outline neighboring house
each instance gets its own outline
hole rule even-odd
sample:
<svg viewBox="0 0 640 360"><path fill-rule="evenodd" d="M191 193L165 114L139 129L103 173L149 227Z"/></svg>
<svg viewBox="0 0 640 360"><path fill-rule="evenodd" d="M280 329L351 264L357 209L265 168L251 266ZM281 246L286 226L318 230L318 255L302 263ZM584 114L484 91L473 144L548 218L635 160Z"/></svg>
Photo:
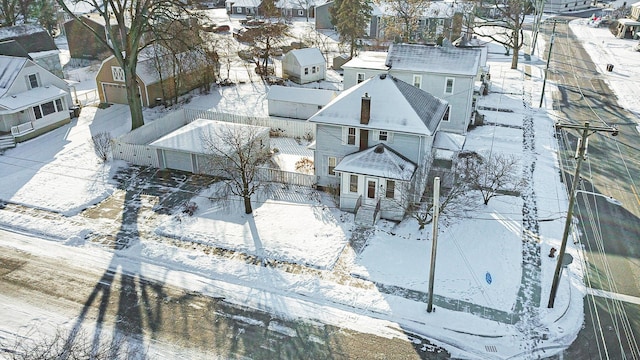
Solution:
<svg viewBox="0 0 640 360"><path fill-rule="evenodd" d="M268 105L268 115L273 116L307 120L331 101L336 95L335 91L328 90L281 86L275 85L270 87L267 97Z"/></svg>
<svg viewBox="0 0 640 360"><path fill-rule="evenodd" d="M329 1L322 4L317 5L315 9L315 19L314 17L315 25L315 30L334 30L335 26L332 24L331 20L330 9L333 5L333 1Z"/></svg>
<svg viewBox="0 0 640 360"><path fill-rule="evenodd" d="M467 2L445 1L437 1L435 2L430 2L418 18L415 30L410 36L411 42L417 42L434 44L440 40L445 39L452 41L460 37L469 30L464 27L464 18L473 12L473 3ZM372 37L381 38L391 40L387 30L389 27L402 27L401 21L387 3L381 1L378 12L373 16L377 18L377 32L371 34ZM399 22L398 26L393 25Z"/></svg>
<svg viewBox="0 0 640 360"><path fill-rule="evenodd" d="M178 55L178 61L174 62L173 57L169 55L154 57L141 57L137 65L137 80L143 106L152 107L171 99L177 94L179 96L199 87L203 87L213 82L213 71L206 59L200 57L199 53L193 54L195 58L184 53ZM124 75L123 71L114 56L110 57L103 61L96 77L97 89L101 103L128 104ZM177 77L173 72L174 68L177 72Z"/></svg>
<svg viewBox="0 0 640 360"><path fill-rule="evenodd" d="M70 113L69 109L72 105L72 101L67 83L31 60L23 57L12 57L0 55L0 115L0 133L11 133L17 142L27 140L70 122Z"/></svg>
<svg viewBox="0 0 640 360"><path fill-rule="evenodd" d="M629 17L631 19L636 21L640 21L640 1L631 5L631 13Z"/></svg>
<svg viewBox="0 0 640 360"><path fill-rule="evenodd" d="M237 15L241 14L246 15L258 15L259 7L261 3L261 0L226 0L225 3L226 10L228 14L232 14Z"/></svg>
<svg viewBox="0 0 640 360"><path fill-rule="evenodd" d="M423 45L415 44L391 44L384 63L378 62L383 56L367 53L368 61L353 59L343 66L344 72L344 89L349 88L360 81L377 73L388 73L433 95L447 101L450 105L450 111L442 125L442 130L464 134L469 126L475 119L475 101L474 92L477 87L475 82L480 81L482 70L481 64L482 50L474 48L461 48Z"/></svg>
<svg viewBox="0 0 640 360"><path fill-rule="evenodd" d="M27 57L53 74L61 78L63 77L63 73L59 55L59 51L53 39L50 35L42 26L33 24L20 25L0 28L0 43L4 43L0 48L0 55Z"/></svg>
<svg viewBox="0 0 640 360"><path fill-rule="evenodd" d="M324 2L324 0L279 0L275 2L276 8L280 9L282 15L288 18L302 17L311 18L315 17L315 9L317 5L322 5Z"/></svg>
<svg viewBox="0 0 640 360"><path fill-rule="evenodd" d="M213 146L218 150L223 150L226 146L222 140L217 144L205 144L204 138L215 140L219 138L218 134L234 133L247 131L247 138L256 139L261 142L261 148L270 149L269 127L264 127L202 119L197 119L188 124L152 142L149 147L157 150L160 167L197 173L204 173L215 176L217 169L211 169L209 157L212 156L212 149L206 146Z"/></svg>
<svg viewBox="0 0 640 360"><path fill-rule="evenodd" d="M544 13L566 13L584 10L590 8L592 1L588 0L549 0L545 2L544 9Z"/></svg>
<svg viewBox="0 0 640 360"><path fill-rule="evenodd" d="M80 21L72 19L64 23L64 27L66 35L71 58L95 60L103 60L111 54L108 48L101 41L97 39L93 33L79 22L81 21L91 27L97 34L101 35L101 38L108 41L105 19L100 14L94 13L80 15ZM114 17L110 22L114 27L117 23Z"/></svg>
<svg viewBox="0 0 640 360"><path fill-rule="evenodd" d="M388 74L380 74L344 91L326 106L307 121L316 124L316 142L314 152L315 174L320 188L338 188L340 196L340 209L357 212L356 217L376 215L375 209L379 208L378 216L398 221L403 218L407 205L421 197L426 184L426 177L432 160L432 145L449 107L447 102Z"/></svg>
<svg viewBox="0 0 640 360"><path fill-rule="evenodd" d="M282 61L282 65L283 77L299 84L304 84L321 80L324 80L326 75L326 61L321 51L317 48L306 48L304 49L300 49L292 50L286 53Z"/></svg>

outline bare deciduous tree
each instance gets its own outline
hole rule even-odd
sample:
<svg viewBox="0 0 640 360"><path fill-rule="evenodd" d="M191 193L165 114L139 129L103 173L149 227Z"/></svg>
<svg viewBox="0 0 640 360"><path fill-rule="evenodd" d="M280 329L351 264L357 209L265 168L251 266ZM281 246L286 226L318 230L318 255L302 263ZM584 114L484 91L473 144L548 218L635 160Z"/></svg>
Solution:
<svg viewBox="0 0 640 360"><path fill-rule="evenodd" d="M268 128L258 126L229 123L220 123L215 129L204 133L201 140L206 156L206 172L220 177L224 184L213 197L218 198L223 198L230 194L241 197L243 200L246 214L252 213L251 197L259 190L266 187L266 182L261 179L259 175L260 167L270 159L271 155L268 144L269 134Z"/></svg>
<svg viewBox="0 0 640 360"><path fill-rule="evenodd" d="M412 36L417 30L419 23L419 19L425 12L431 1L429 0L390 0L384 1L392 15L392 17L386 24L385 31L385 35L400 38L402 42L408 42L412 40Z"/></svg>
<svg viewBox="0 0 640 360"><path fill-rule="evenodd" d="M459 155L459 159L462 163L463 169L461 175L468 185L470 189L480 191L485 205L494 197L509 193L516 193L520 191L522 187L522 179L518 176L520 167L518 158L512 155L498 154L492 154L485 156L472 152L464 152Z"/></svg>
<svg viewBox="0 0 640 360"><path fill-rule="evenodd" d="M124 74L127 96L132 121L131 130L136 129L144 124L140 91L137 82L137 64L140 51L155 40L151 35L155 24L163 24L169 19L182 19L189 16L190 11L186 7L186 2L179 0L141 0L137 1L115 0L71 0L67 2L63 0L56 0L61 8L70 16L95 35L96 39L104 45L116 59ZM85 22L68 7L79 3L89 5L105 22L106 39L104 33L100 33Z"/></svg>
<svg viewBox="0 0 640 360"><path fill-rule="evenodd" d="M533 8L531 0L508 0L504 2L500 0L491 0L480 3L477 8L474 32L480 36L487 37L504 46L508 55L510 50L513 50L512 58L511 69L516 69L518 65L518 56L524 40L523 25L526 14L530 14Z"/></svg>
<svg viewBox="0 0 640 360"><path fill-rule="evenodd" d="M269 60L272 55L273 49L278 46L283 44L285 38L289 36L289 25L282 22L266 22L258 27L249 28L243 36L250 45L255 59L256 57L257 72L263 76L269 75L268 68Z"/></svg>
<svg viewBox="0 0 640 360"><path fill-rule="evenodd" d="M106 339L102 341L96 339L82 331L57 328L53 334L45 334L32 330L21 336L17 335L14 341L4 337L0 339L0 348L3 349L2 358L10 360L85 359L103 360L122 359L146 359L147 355L143 345L134 340L121 336L115 335L113 339Z"/></svg>
<svg viewBox="0 0 640 360"><path fill-rule="evenodd" d="M105 163L108 159L109 155L111 151L111 144L112 138L109 132L101 132L92 136L91 140L93 147L94 151L100 160L101 159Z"/></svg>

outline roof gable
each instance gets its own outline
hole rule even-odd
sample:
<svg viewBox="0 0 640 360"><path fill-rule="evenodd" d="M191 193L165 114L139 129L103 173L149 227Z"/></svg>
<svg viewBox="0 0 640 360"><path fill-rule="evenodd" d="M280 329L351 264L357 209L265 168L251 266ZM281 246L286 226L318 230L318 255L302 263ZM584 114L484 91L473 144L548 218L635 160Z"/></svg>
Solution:
<svg viewBox="0 0 640 360"><path fill-rule="evenodd" d="M310 122L350 126L427 135L434 134L448 106L447 102L408 84L388 74L380 74L344 91L326 106L309 119ZM371 115L368 125L360 124L361 100L366 93L371 99Z"/></svg>
<svg viewBox="0 0 640 360"><path fill-rule="evenodd" d="M325 63L325 59L321 52L318 48L305 48L303 49L299 49L291 50L286 56L294 57L298 62L301 66L312 65L321 63Z"/></svg>
<svg viewBox="0 0 640 360"><path fill-rule="evenodd" d="M481 50L475 49L435 46L412 44L392 44L389 49L388 55L385 64L394 70L418 71L423 72L472 76L477 74L480 63Z"/></svg>
<svg viewBox="0 0 640 360"><path fill-rule="evenodd" d="M5 95L5 94L10 88L12 86L21 70L23 69L28 60L28 59L20 57L2 56L0 54L0 97Z"/></svg>
<svg viewBox="0 0 640 360"><path fill-rule="evenodd" d="M412 162L385 144L379 144L367 149L345 156L335 168L335 172L343 172L363 174L403 181L410 181L417 167L415 163Z"/></svg>

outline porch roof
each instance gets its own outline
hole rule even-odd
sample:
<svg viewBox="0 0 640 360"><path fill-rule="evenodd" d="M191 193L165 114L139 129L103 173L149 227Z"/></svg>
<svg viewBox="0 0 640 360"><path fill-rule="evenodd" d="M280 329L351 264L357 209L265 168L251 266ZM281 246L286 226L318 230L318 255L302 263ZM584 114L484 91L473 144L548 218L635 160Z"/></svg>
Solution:
<svg viewBox="0 0 640 360"><path fill-rule="evenodd" d="M66 91L55 86L51 85L44 87L40 87L17 94L4 96L5 97L0 98L0 113L11 113L25 109L39 104L59 98L67 94Z"/></svg>
<svg viewBox="0 0 640 360"><path fill-rule="evenodd" d="M410 181L417 167L414 163L384 144L379 144L362 151L345 156L335 168L334 172L353 173L403 181Z"/></svg>

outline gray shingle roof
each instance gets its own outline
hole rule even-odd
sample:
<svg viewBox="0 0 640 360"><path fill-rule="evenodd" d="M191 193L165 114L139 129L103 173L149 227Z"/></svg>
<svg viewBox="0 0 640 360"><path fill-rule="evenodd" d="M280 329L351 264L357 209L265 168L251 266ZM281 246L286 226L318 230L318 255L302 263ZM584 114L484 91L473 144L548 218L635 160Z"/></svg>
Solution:
<svg viewBox="0 0 640 360"><path fill-rule="evenodd" d="M344 91L322 109L309 119L310 122L346 126L355 126L363 128L427 135L434 134L448 106L447 102L387 74L380 74ZM366 93L371 99L371 113L369 125L360 124L361 102L362 96Z"/></svg>

